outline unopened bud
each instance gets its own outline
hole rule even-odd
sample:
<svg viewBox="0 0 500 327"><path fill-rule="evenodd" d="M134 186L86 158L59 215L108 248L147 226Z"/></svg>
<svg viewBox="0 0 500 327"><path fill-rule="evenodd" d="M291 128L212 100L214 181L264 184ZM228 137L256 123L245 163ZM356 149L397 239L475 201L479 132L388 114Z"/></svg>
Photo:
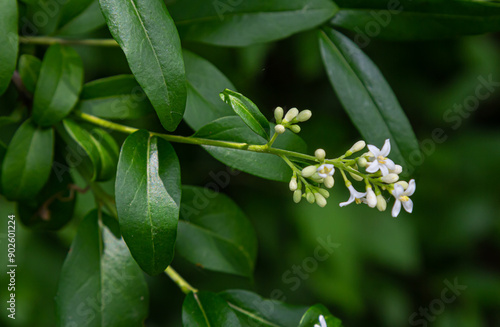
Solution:
<svg viewBox="0 0 500 327"><path fill-rule="evenodd" d="M314 203L315 199L315 197L312 192L307 192L306 196L306 200L310 203L312 203L310 204Z"/></svg>
<svg viewBox="0 0 500 327"><path fill-rule="evenodd" d="M318 160L323 161L325 159L326 155L326 154L325 150L321 149L317 149L315 152L315 156Z"/></svg>
<svg viewBox="0 0 500 327"><path fill-rule="evenodd" d="M350 176L355 180L358 181L362 181L363 179L363 177L359 175L352 173L349 171Z"/></svg>
<svg viewBox="0 0 500 327"><path fill-rule="evenodd" d="M313 174L310 178L315 182L319 183L323 183L324 179L325 178L322 178L317 172Z"/></svg>
<svg viewBox="0 0 500 327"><path fill-rule="evenodd" d="M286 130L284 126L280 124L279 124L275 126L275 132L278 134L283 134L285 131Z"/></svg>
<svg viewBox="0 0 500 327"><path fill-rule="evenodd" d="M303 177L307 178L311 177L315 172L316 174L317 167L315 166L308 166L304 168L301 173Z"/></svg>
<svg viewBox="0 0 500 327"><path fill-rule="evenodd" d="M367 192L366 198L368 206L371 208L374 208L377 204L377 198L371 187L371 186L366 188Z"/></svg>
<svg viewBox="0 0 500 327"><path fill-rule="evenodd" d="M363 149L366 145L365 141L361 141L363 140L357 142L350 148L349 152L350 151L353 153L357 152Z"/></svg>
<svg viewBox="0 0 500 327"><path fill-rule="evenodd" d="M334 180L333 176L328 175L324 180L324 183L325 187L330 188L332 188L334 185Z"/></svg>
<svg viewBox="0 0 500 327"><path fill-rule="evenodd" d="M394 170L390 170L389 169L390 173L399 174L401 173L403 169L401 165L397 165L396 163L395 168Z"/></svg>
<svg viewBox="0 0 500 327"><path fill-rule="evenodd" d="M297 108L291 108L286 114L284 118L287 122L291 122L298 114L299 112Z"/></svg>
<svg viewBox="0 0 500 327"><path fill-rule="evenodd" d="M317 204L321 207L325 207L327 203L325 197L318 192L319 193L314 193L315 199Z"/></svg>
<svg viewBox="0 0 500 327"><path fill-rule="evenodd" d="M301 201L302 197L302 191L300 190L295 190L293 194L293 200L295 203L299 203Z"/></svg>
<svg viewBox="0 0 500 327"><path fill-rule="evenodd" d="M368 163L366 159L364 157L360 157L357 161L357 164L361 167L366 167Z"/></svg>
<svg viewBox="0 0 500 327"><path fill-rule="evenodd" d="M329 199L330 193L325 189L320 188L319 190L318 188L318 191L321 195L327 199L328 197Z"/></svg>
<svg viewBox="0 0 500 327"><path fill-rule="evenodd" d="M292 177L291 181L290 179L289 188L292 192L293 191L297 190L297 181L295 177Z"/></svg>
<svg viewBox="0 0 500 327"><path fill-rule="evenodd" d="M386 201L382 195L378 195L377 198L377 209L380 211L385 211L387 206L387 205Z"/></svg>
<svg viewBox="0 0 500 327"><path fill-rule="evenodd" d="M397 174L390 173L385 176L381 177L381 181L385 183L390 184L394 183L398 181L399 177Z"/></svg>
<svg viewBox="0 0 500 327"><path fill-rule="evenodd" d="M291 131L295 133L299 133L301 130L300 126L298 125L292 125L288 127Z"/></svg>
<svg viewBox="0 0 500 327"><path fill-rule="evenodd" d="M409 185L408 182L404 181L399 181L395 184L398 184L402 186L404 190L405 188L405 190L407 189Z"/></svg>
<svg viewBox="0 0 500 327"><path fill-rule="evenodd" d="M309 110L303 110L296 117L298 122L304 122L310 119L312 115L312 112Z"/></svg>
<svg viewBox="0 0 500 327"><path fill-rule="evenodd" d="M274 115L275 119L278 124L282 122L283 117L284 113L283 109L281 107L277 107L274 111Z"/></svg>

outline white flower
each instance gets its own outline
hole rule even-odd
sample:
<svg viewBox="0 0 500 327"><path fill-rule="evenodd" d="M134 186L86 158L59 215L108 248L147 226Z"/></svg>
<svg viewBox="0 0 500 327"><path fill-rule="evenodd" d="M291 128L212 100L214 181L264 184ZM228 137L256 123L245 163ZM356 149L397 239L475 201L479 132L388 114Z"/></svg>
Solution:
<svg viewBox="0 0 500 327"><path fill-rule="evenodd" d="M359 203L363 202L363 198L368 194L366 192L364 193L356 191L352 185L349 185L348 188L350 192L350 196L348 200L348 201L340 203L340 207L346 206L347 205L355 201L359 204Z"/></svg>
<svg viewBox="0 0 500 327"><path fill-rule="evenodd" d="M367 203L369 207L374 208L377 204L377 198L373 190L372 191L372 187L367 187L366 203Z"/></svg>
<svg viewBox="0 0 500 327"><path fill-rule="evenodd" d="M320 315L319 318L320 325L316 324L315 323L314 327L328 327L326 323L326 321L323 315Z"/></svg>
<svg viewBox="0 0 500 327"><path fill-rule="evenodd" d="M321 178L325 178L328 176L333 176L333 175L335 171L334 166L331 164L321 164L317 169L318 174Z"/></svg>
<svg viewBox="0 0 500 327"><path fill-rule="evenodd" d="M413 208L413 203L409 196L413 195L416 187L415 180L411 179L406 190L402 186L398 184L394 184L394 190L391 192L395 199L395 202L392 211L392 216L397 217L401 209L401 202L405 210L409 213L411 213Z"/></svg>
<svg viewBox="0 0 500 327"><path fill-rule="evenodd" d="M369 166L365 169L369 173L375 173L380 169L383 177L388 174L390 170L395 170L396 166L392 160L387 158L389 154L391 149L390 140L386 138L384 145L380 151L377 147L372 145L368 145L369 150L373 154L374 160L368 163Z"/></svg>

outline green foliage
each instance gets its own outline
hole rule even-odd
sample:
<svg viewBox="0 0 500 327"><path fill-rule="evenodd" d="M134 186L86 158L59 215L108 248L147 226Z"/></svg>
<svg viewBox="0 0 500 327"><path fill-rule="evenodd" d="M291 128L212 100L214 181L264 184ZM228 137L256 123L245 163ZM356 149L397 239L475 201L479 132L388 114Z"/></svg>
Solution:
<svg viewBox="0 0 500 327"><path fill-rule="evenodd" d="M178 159L172 146L166 141L155 136L151 136L147 131L141 130L129 136L122 146L118 166L115 189L117 210L122 234L134 258L145 272L151 275L156 275L164 271L172 260L177 231L181 193L180 170Z"/></svg>
<svg viewBox="0 0 500 327"><path fill-rule="evenodd" d="M110 31L115 39L119 43L127 58L130 67L135 77L144 90L157 113L164 128L170 131L174 131L181 120L185 109L186 97L186 91L185 74L179 37L173 21L168 12L163 1L159 0L148 1L142 0L123 1L119 0L100 0L100 5Z"/></svg>
<svg viewBox="0 0 500 327"><path fill-rule="evenodd" d="M17 0L1 0L0 5L1 9L0 14L0 96L4 93L8 86L14 72L17 60L18 48L18 35L17 31L18 19L18 15Z"/></svg>
<svg viewBox="0 0 500 327"><path fill-rule="evenodd" d="M29 92L33 94L35 90L36 85L40 73L41 65L41 61L37 57L26 54L22 54L19 59L18 69L20 77L24 85Z"/></svg>

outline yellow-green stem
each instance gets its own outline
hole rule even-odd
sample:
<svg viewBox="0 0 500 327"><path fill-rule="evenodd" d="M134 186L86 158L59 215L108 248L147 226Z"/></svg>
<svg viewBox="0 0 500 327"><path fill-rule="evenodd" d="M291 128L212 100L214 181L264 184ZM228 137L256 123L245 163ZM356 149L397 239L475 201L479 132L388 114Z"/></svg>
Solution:
<svg viewBox="0 0 500 327"><path fill-rule="evenodd" d="M191 292L195 292L194 293L198 292L198 290L190 285L187 281L180 276L171 266L170 266L166 268L165 272L170 278L174 283L176 283L183 293L187 294Z"/></svg>
<svg viewBox="0 0 500 327"><path fill-rule="evenodd" d="M78 39L60 38L44 36L19 36L19 42L22 43L40 45L65 44L70 45L100 46L105 47L117 47L120 45L113 39Z"/></svg>

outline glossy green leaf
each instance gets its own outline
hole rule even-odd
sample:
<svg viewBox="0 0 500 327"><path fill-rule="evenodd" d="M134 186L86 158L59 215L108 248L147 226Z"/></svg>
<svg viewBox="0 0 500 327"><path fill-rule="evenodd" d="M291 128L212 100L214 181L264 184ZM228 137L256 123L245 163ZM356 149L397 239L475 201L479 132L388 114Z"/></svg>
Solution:
<svg viewBox="0 0 500 327"><path fill-rule="evenodd" d="M230 106L222 101L219 96L220 92L225 89L230 89L235 90L234 85L218 69L205 59L187 51L183 51L187 82L187 97L186 110L184 115L184 119L189 126L196 130L216 119L226 116L232 116L236 115Z"/></svg>
<svg viewBox="0 0 500 327"><path fill-rule="evenodd" d="M90 131L100 157L100 164L98 172L97 180L101 181L105 181L111 179L115 177L118 160L119 153L119 149L117 144L115 140L105 131L100 128L94 128Z"/></svg>
<svg viewBox="0 0 500 327"><path fill-rule="evenodd" d="M164 128L170 131L174 130L181 121L185 109L186 97L186 91L185 74L180 42L175 25L163 1L159 0L100 0L100 6L111 33L124 52L132 72L137 80L144 90L156 111L159 118Z"/></svg>
<svg viewBox="0 0 500 327"><path fill-rule="evenodd" d="M61 271L56 300L57 315L60 326L86 326L90 327L113 326L142 326L147 315L149 298L147 285L142 272L131 256L125 243L121 239L117 239L108 229L99 227L97 211L91 211L81 223Z"/></svg>
<svg viewBox="0 0 500 327"><path fill-rule="evenodd" d="M87 33L97 29L105 25L106 24L99 7L99 2L96 0L66 0L61 8L59 18L57 30L54 34L61 35L75 35Z"/></svg>
<svg viewBox="0 0 500 327"><path fill-rule="evenodd" d="M169 7L183 40L195 41L205 43L226 46L246 46L251 44L268 42L284 38L301 31L310 29L321 24L334 15L338 8L331 0L294 0L238 1L177 0Z"/></svg>
<svg viewBox="0 0 500 327"><path fill-rule="evenodd" d="M76 103L82 87L83 79L83 64L78 54L72 48L66 47L57 44L49 47L43 59L39 77L34 94L33 107L33 120L41 126L50 126L60 121L69 113Z"/></svg>
<svg viewBox="0 0 500 327"><path fill-rule="evenodd" d="M17 208L20 220L26 226L32 229L41 230L58 230L67 224L73 217L78 192L73 189L74 183L72 177L67 171L62 173L56 169L56 164L54 164L50 177L47 183L34 199L19 202ZM61 154L56 152L54 162L62 163L64 159Z"/></svg>
<svg viewBox="0 0 500 327"><path fill-rule="evenodd" d="M241 326L250 327L254 326L271 327L297 327L302 317L306 311L308 307L296 306L291 305L275 300L265 299L254 293L244 290L228 290L218 294L227 301L231 308L236 314L240 320Z"/></svg>
<svg viewBox="0 0 500 327"><path fill-rule="evenodd" d="M29 92L33 94L34 93L39 76L41 67L41 60L34 56L26 54L22 54L19 60L18 68L19 74L24 85Z"/></svg>
<svg viewBox="0 0 500 327"><path fill-rule="evenodd" d="M18 48L18 15L17 0L0 0L0 80L0 95L4 93L9 84L16 67Z"/></svg>
<svg viewBox="0 0 500 327"><path fill-rule="evenodd" d="M322 315L326 322L327 326L332 327L342 327L342 322L331 314L326 307L321 304L317 304L308 309L302 318L298 327L314 327L316 324L319 325L319 316Z"/></svg>
<svg viewBox="0 0 500 327"><path fill-rule="evenodd" d="M57 126L57 130L67 145L66 149L67 151L66 159L69 165L76 168L84 177L92 181L96 180L100 176L101 156L96 141L89 132L76 122L70 119L65 119Z"/></svg>
<svg viewBox="0 0 500 327"><path fill-rule="evenodd" d="M383 144L385 139L390 138L392 147L390 156L397 163L405 167L410 156L415 156L420 154L418 143L411 126L392 90L376 66L359 48L356 44L340 33L331 29L326 29L320 32L319 37L321 52L328 76L333 87L344 108L354 124L366 141L380 148Z"/></svg>
<svg viewBox="0 0 500 327"><path fill-rule="evenodd" d="M355 31L355 41L361 46L367 46L373 38L378 38L394 40L415 40L438 39L500 31L500 3L491 1L410 0L390 2L383 0L364 0L358 1L345 0L337 2L342 9L330 20L333 25Z"/></svg>
<svg viewBox="0 0 500 327"><path fill-rule="evenodd" d="M0 194L3 194L2 187L2 181L1 183L2 177L2 170L3 162L7 149L7 148L0 140Z"/></svg>
<svg viewBox="0 0 500 327"><path fill-rule="evenodd" d="M199 187L183 186L182 191L182 199L176 246L177 253L192 263L207 269L250 277L253 271L256 257L257 243L253 227L239 207L228 197L220 193L215 194L211 190Z"/></svg>
<svg viewBox="0 0 500 327"><path fill-rule="evenodd" d="M2 171L2 189L5 196L9 199L26 199L33 198L42 188L49 178L52 164L54 143L54 131L50 128L37 127L31 120L27 120L19 128L16 132L9 145L3 162Z"/></svg>
<svg viewBox="0 0 500 327"><path fill-rule="evenodd" d="M118 75L112 77L104 78L87 83L83 87L77 109L89 114L108 119L137 119L154 111L149 100L142 89L136 81L133 75Z"/></svg>
<svg viewBox="0 0 500 327"><path fill-rule="evenodd" d="M170 143L158 137L149 135L148 131L140 130L131 135L125 140L120 153L115 189L116 202L122 234L134 258L145 272L151 275L160 274L172 261L176 237L181 195L180 176L180 166L174 150Z"/></svg>
<svg viewBox="0 0 500 327"><path fill-rule="evenodd" d="M182 309L182 317L183 327L207 327L226 326L237 327L242 326L239 321L235 313L231 309L225 300L215 293L204 291L195 293L189 293L185 298Z"/></svg>
<svg viewBox="0 0 500 327"><path fill-rule="evenodd" d="M242 150L211 146L203 146L210 154L218 160L229 166L260 177L272 180L286 182L290 180L292 174L290 168L280 157L270 154L259 153ZM218 119L202 127L195 135L196 137L220 140L253 144L265 144L266 140L252 132L245 123L238 116L230 116ZM299 152L306 153L306 144L300 137L287 130L285 133L279 136L273 145L273 147ZM270 128L275 128L272 124Z"/></svg>
<svg viewBox="0 0 500 327"><path fill-rule="evenodd" d="M267 140L270 138L269 131L269 123L265 117L258 108L251 100L244 96L240 93L227 89L225 89L220 95L221 99L232 107L235 112L245 123L250 129L263 138Z"/></svg>

